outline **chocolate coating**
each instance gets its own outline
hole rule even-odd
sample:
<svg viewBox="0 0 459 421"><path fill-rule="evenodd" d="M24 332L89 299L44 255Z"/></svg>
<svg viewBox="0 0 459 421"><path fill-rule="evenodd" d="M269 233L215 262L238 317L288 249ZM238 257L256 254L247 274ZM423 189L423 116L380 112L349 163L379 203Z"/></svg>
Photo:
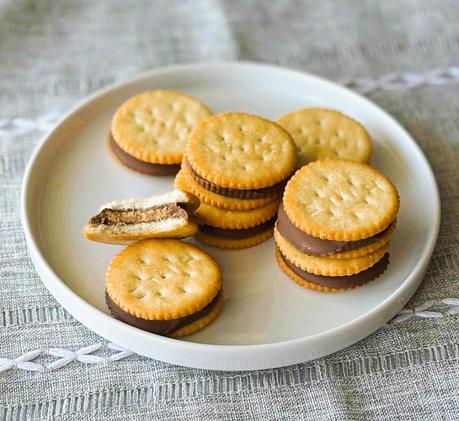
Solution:
<svg viewBox="0 0 459 421"><path fill-rule="evenodd" d="M110 132L109 137L110 145L114 153L119 160L128 167L136 171L146 174L160 176L173 175L177 173L180 168L180 164L157 164L144 161L138 159L130 155L121 148L116 142Z"/></svg>
<svg viewBox="0 0 459 421"><path fill-rule="evenodd" d="M208 225L203 225L199 228L202 233L213 236L226 239L246 239L268 230L275 223L275 218L273 218L266 222L251 228L243 229L226 229L215 227Z"/></svg>
<svg viewBox="0 0 459 421"><path fill-rule="evenodd" d="M289 261L280 253L281 258L290 269L297 275L304 280L321 286L340 289L345 288L351 288L363 285L379 277L386 270L389 263L389 254L387 253L376 263L371 267L359 273L348 276L328 276L316 275L302 270Z"/></svg>
<svg viewBox="0 0 459 421"><path fill-rule="evenodd" d="M353 241L342 241L326 240L311 236L301 230L292 223L288 217L284 209L282 203L279 208L278 215L277 228L280 234L294 246L298 250L303 253L316 256L325 256L340 252L350 251L373 243L380 239L391 228L392 224L389 225L386 229L375 235L365 239Z"/></svg>
<svg viewBox="0 0 459 421"><path fill-rule="evenodd" d="M213 308L214 308L221 293L220 291L213 300L206 306L200 310L187 316L176 319L166 320L148 320L137 317L130 314L125 311L118 306L114 302L106 292L105 297L107 305L114 317L128 324L143 330L153 333L165 336L169 335L181 328L201 318L210 313Z"/></svg>
<svg viewBox="0 0 459 421"><path fill-rule="evenodd" d="M207 190L222 196L241 199L252 199L270 197L279 197L284 188L286 183L286 180L280 182L272 186L258 189L248 189L246 190L222 187L208 181L195 172L190 163L185 158L184 163L190 171L195 181Z"/></svg>

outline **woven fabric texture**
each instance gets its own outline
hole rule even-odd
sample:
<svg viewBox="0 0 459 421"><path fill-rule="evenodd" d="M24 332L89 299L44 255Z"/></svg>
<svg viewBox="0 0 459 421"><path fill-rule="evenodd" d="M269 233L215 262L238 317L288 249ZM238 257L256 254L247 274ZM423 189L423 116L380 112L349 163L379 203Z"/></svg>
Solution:
<svg viewBox="0 0 459 421"><path fill-rule="evenodd" d="M459 64L459 2L454 0L318 1L286 0L282 1L208 0L172 1L0 0L0 359L0 419L132 420L143 419L204 420L222 419L337 420L453 420L459 418L459 301L459 85L456 77ZM35 145L54 119L93 90L167 64L218 60L251 60L282 65L315 73L354 86L397 118L416 139L430 161L438 181L442 199L442 221L439 240L426 277L403 315L356 345L322 359L290 367L254 372L227 373L181 368L134 355L111 356L121 352L74 320L49 294L38 277L29 259L19 218L20 186L24 169ZM443 83L408 83L393 74L436 75L435 69L447 69L442 73ZM36 371L20 356L36 349L29 361L47 369ZM399 83L394 86L384 85L385 80Z"/></svg>

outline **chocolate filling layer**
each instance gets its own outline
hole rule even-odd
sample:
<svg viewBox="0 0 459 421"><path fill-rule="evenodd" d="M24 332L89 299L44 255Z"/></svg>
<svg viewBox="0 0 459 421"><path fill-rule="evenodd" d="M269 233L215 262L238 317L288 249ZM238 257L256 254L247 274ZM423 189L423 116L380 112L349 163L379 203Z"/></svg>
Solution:
<svg viewBox="0 0 459 421"><path fill-rule="evenodd" d="M280 234L294 246L298 250L303 253L316 256L325 256L339 252L351 251L375 242L387 233L394 222L387 227L386 229L375 235L365 239L354 241L343 241L325 240L308 235L293 224L288 217L284 209L282 203L279 208L278 215L277 228Z"/></svg>
<svg viewBox="0 0 459 421"><path fill-rule="evenodd" d="M173 175L177 173L180 168L180 164L157 164L144 161L138 159L130 155L121 148L115 141L110 133L109 137L111 147L114 153L120 161L128 167L136 171L147 174L152 175L162 176L169 175Z"/></svg>
<svg viewBox="0 0 459 421"><path fill-rule="evenodd" d="M190 163L185 159L185 164L192 174L195 181L207 190L222 196L241 199L252 199L270 197L279 197L285 186L288 178L272 186L258 189L250 189L246 190L222 187L208 181L195 172Z"/></svg>
<svg viewBox="0 0 459 421"><path fill-rule="evenodd" d="M213 300L206 306L200 310L187 316L176 319L166 320L147 320L132 315L126 312L117 305L114 302L106 292L105 296L107 305L114 317L128 324L143 330L153 333L165 336L169 335L181 328L201 318L210 313L213 308L214 308L221 293L220 291Z"/></svg>
<svg viewBox="0 0 459 421"><path fill-rule="evenodd" d="M225 239L232 239L236 240L241 239L246 239L261 233L269 229L275 223L275 218L273 218L266 222L251 228L243 229L226 229L215 227L208 225L203 225L199 228L202 233L212 236L219 237Z"/></svg>
<svg viewBox="0 0 459 421"><path fill-rule="evenodd" d="M101 211L95 216L90 219L89 224L99 224L106 225L125 224L123 225L135 224L145 222L157 222L167 219L184 218L188 218L188 214L186 210L182 208L176 203L165 204L141 209L114 209L106 208Z"/></svg>
<svg viewBox="0 0 459 421"><path fill-rule="evenodd" d="M387 253L376 263L371 267L359 273L348 276L327 276L317 275L304 271L291 263L280 253L281 258L290 269L303 280L319 285L332 288L350 288L360 286L373 280L380 276L386 269L389 263L389 254Z"/></svg>

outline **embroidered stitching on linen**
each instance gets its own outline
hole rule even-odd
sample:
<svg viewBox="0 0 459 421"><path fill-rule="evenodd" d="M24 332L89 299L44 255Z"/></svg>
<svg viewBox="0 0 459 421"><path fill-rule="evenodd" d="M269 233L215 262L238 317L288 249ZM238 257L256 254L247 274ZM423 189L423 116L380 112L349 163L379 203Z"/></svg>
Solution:
<svg viewBox="0 0 459 421"><path fill-rule="evenodd" d="M102 344L98 343L96 344L87 346L75 351L59 348L51 348L47 350L36 350L28 352L14 359L0 358L0 373L15 369L33 372L40 372L46 370L56 370L76 361L85 364L97 364L117 361L136 354L112 343L107 343L107 348L118 352L108 357L104 357L95 355L93 353L102 349ZM447 316L459 314L459 298L445 298L441 300L434 299L429 300L413 309L407 308L402 309L388 324L398 324L414 318L440 318ZM49 356L58 358L59 359L47 365L43 365L32 361L39 356ZM448 308L443 312L429 310L439 305L446 305Z"/></svg>
<svg viewBox="0 0 459 421"><path fill-rule="evenodd" d="M362 94L368 94L374 91L395 91L408 90L424 86L438 86L459 84L459 67L452 67L435 69L425 72L416 72L394 73L385 75L378 78L361 77L353 78L344 78L337 82L348 87ZM57 121L61 114L57 112L52 112L43 115L35 119L30 119L18 117L10 119L0 119L0 139L5 138L12 138L27 135L36 132L48 132Z"/></svg>
<svg viewBox="0 0 459 421"><path fill-rule="evenodd" d="M73 351L61 348L53 348L46 350L37 350L28 352L14 359L0 358L0 373L15 369L34 372L40 372L46 370L52 371L64 367L72 362L77 361L84 364L97 364L118 361L134 354L132 352L112 343L106 345L108 349L117 352L107 357L93 355L94 352L101 350L102 344L99 343L84 347L76 351ZM49 356L58 358L57 360L47 365L36 363L32 361L40 356Z"/></svg>

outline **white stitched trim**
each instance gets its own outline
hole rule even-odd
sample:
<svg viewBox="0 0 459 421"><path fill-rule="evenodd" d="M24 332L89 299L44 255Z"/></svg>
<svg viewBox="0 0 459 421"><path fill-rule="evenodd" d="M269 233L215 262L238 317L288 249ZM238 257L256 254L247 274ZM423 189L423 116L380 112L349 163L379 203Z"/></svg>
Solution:
<svg viewBox="0 0 459 421"><path fill-rule="evenodd" d="M64 367L72 362L77 361L84 364L95 364L115 362L133 355L132 352L112 343L105 344L107 348L117 352L107 357L93 355L93 353L102 349L102 344L97 343L92 345L84 347L76 351L73 351L61 348L51 348L47 350L37 350L28 352L15 359L0 358L0 373L14 369L18 369L26 371L39 372L46 370L52 371ZM37 363L31 361L39 357L50 356L59 359L47 365Z"/></svg>
<svg viewBox="0 0 459 421"><path fill-rule="evenodd" d="M30 119L18 117L10 119L0 119L0 138L12 138L27 135L36 132L47 132L51 130L57 121L61 113L56 111L45 114L35 119Z"/></svg>
<svg viewBox="0 0 459 421"><path fill-rule="evenodd" d="M405 308L398 313L391 321L391 323L401 323L416 317L421 318L441 318L447 315L452 315L459 314L459 298L446 298L441 300L435 299L429 300L413 309ZM449 307L444 313L437 311L430 311L431 307L444 304Z"/></svg>
<svg viewBox="0 0 459 421"><path fill-rule="evenodd" d="M32 372L41 372L45 370L52 371L62 368L73 362L79 362L85 364L97 364L115 362L136 354L128 350L112 343L108 343L105 345L107 349L117 352L107 357L94 355L95 351L103 350L103 345L98 343L81 348L76 351L60 348L51 348L47 350L37 350L28 352L14 359L0 358L0 373L15 369ZM445 316L459 314L459 298L445 298L440 300L436 299L429 300L418 306L413 309L405 308L398 313L388 324L398 324L414 318L441 318ZM46 356L58 358L57 360L46 365L31 361L37 358ZM448 306L447 310L443 312L429 310L435 306L444 306Z"/></svg>
<svg viewBox="0 0 459 421"><path fill-rule="evenodd" d="M459 83L459 67L451 67L447 68L438 68L422 73L414 73L410 72L404 73L396 73L388 74L376 79L370 78L350 78L340 80L340 83L363 94L366 94L377 90L386 91L399 91L412 89L424 86L435 86L456 84Z"/></svg>
<svg viewBox="0 0 459 421"><path fill-rule="evenodd" d="M376 91L399 91L408 90L424 86L437 86L459 84L459 67L453 66L446 68L438 68L425 72L415 72L393 73L382 76L378 78L361 77L343 78L337 82L363 94L367 94ZM0 119L0 139L5 138L12 138L30 134L37 132L48 132L53 127L61 113L57 112L51 112L34 119L30 119L18 117L9 119Z"/></svg>

